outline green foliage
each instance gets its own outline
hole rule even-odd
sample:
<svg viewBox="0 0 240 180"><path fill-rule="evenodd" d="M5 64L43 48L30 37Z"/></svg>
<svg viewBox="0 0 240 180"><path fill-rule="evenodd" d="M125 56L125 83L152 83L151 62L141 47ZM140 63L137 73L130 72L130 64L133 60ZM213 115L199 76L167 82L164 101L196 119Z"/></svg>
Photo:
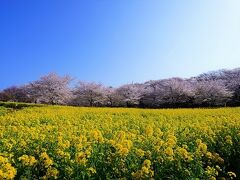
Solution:
<svg viewBox="0 0 240 180"><path fill-rule="evenodd" d="M27 107L38 107L45 106L40 104L25 103L11 102L0 102L0 107L3 106L1 107L16 109L21 109Z"/></svg>

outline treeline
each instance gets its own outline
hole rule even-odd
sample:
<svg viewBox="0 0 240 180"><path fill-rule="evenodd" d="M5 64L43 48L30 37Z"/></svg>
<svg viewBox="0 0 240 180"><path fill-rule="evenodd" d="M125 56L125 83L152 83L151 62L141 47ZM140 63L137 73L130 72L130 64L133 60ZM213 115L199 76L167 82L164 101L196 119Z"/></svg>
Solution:
<svg viewBox="0 0 240 180"><path fill-rule="evenodd" d="M9 102L24 102L29 103L71 105L77 106L116 107L131 107L154 108L194 107L210 107L233 106L240 106L240 68L236 69L230 70L221 70L202 74L198 76L187 79L178 78L174 78L150 81L140 84L141 83L126 84L117 88L107 87L99 83L91 82L86 82L80 81L73 86L70 86L73 80L70 76L65 76L61 77L54 73L49 74L40 78L40 79L19 87L16 86L10 87L0 91L0 101Z"/></svg>

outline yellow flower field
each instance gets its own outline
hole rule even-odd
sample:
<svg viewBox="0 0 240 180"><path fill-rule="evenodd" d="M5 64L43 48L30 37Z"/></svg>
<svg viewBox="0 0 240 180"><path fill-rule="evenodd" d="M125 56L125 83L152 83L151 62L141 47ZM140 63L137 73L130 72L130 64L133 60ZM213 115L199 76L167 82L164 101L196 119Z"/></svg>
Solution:
<svg viewBox="0 0 240 180"><path fill-rule="evenodd" d="M195 179L214 179L218 178L227 179L237 179L240 174L240 108L200 109L168 109L156 110L112 108L87 108L52 106L44 106L42 107L29 107L19 110L10 110L0 107L0 179Z"/></svg>

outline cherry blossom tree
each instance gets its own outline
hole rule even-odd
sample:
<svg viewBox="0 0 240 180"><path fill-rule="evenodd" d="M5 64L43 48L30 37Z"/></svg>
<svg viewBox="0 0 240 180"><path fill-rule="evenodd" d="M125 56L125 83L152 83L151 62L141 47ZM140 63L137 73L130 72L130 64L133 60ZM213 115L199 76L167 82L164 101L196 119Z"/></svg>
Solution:
<svg viewBox="0 0 240 180"><path fill-rule="evenodd" d="M19 102L31 102L31 101L27 94L25 86L19 86L21 87L13 86L8 88L7 88L1 91L0 94L0 101L4 101Z"/></svg>
<svg viewBox="0 0 240 180"><path fill-rule="evenodd" d="M34 101L38 103L57 104L66 104L70 98L71 96L71 92L69 86L69 85L72 80L73 79L69 76L65 76L61 77L54 73L49 74L42 77L38 80L30 83L27 88L28 90L28 94L30 98L34 99Z"/></svg>
<svg viewBox="0 0 240 180"><path fill-rule="evenodd" d="M140 100L143 94L143 85L139 84L126 84L116 89L116 93L119 95L120 99L120 104L124 105L122 106L133 107L138 106L140 102Z"/></svg>
<svg viewBox="0 0 240 180"><path fill-rule="evenodd" d="M229 91L226 87L222 81L218 80L212 80L208 81L201 81L196 83L195 90L194 103L199 106L222 106L226 105L227 101L229 101L232 96L232 92Z"/></svg>
<svg viewBox="0 0 240 180"><path fill-rule="evenodd" d="M103 106L106 99L104 91L104 88L102 84L93 82L86 82L80 81L73 91L74 97L72 102L74 105L85 106Z"/></svg>

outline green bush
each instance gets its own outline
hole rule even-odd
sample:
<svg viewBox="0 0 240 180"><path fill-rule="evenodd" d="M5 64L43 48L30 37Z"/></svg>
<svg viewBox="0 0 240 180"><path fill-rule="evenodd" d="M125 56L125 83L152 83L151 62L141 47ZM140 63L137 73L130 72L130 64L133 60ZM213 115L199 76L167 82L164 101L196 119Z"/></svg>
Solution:
<svg viewBox="0 0 240 180"><path fill-rule="evenodd" d="M7 108L17 109L21 109L27 107L39 107L44 105L37 104L25 103L11 102L0 102L0 106Z"/></svg>

